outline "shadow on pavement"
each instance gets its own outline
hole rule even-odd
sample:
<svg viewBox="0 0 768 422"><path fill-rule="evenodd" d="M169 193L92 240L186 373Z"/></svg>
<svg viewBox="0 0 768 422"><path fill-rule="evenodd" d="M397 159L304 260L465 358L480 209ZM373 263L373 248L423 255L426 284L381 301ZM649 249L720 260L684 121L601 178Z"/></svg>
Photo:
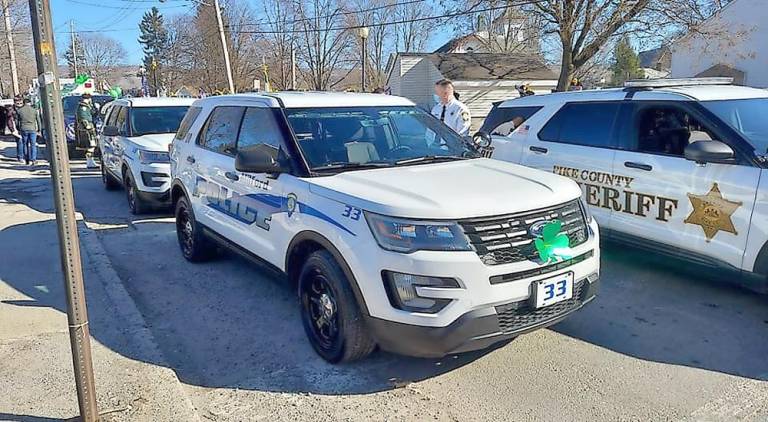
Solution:
<svg viewBox="0 0 768 422"><path fill-rule="evenodd" d="M620 353L647 360L710 370L768 381L768 298L735 286L725 277L735 277L729 273L703 269L684 262L610 242L604 242L601 292L596 300L580 312L556 326L555 331Z"/></svg>
<svg viewBox="0 0 768 422"><path fill-rule="evenodd" d="M63 419L40 417L36 416L15 414L4 413L0 412L0 421L27 422L77 422L80 418Z"/></svg>

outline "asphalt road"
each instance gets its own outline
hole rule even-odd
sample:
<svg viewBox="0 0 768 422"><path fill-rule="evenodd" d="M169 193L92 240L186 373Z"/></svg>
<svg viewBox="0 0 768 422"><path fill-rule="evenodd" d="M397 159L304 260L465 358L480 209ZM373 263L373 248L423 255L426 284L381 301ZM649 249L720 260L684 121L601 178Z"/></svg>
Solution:
<svg viewBox="0 0 768 422"><path fill-rule="evenodd" d="M722 280L723 274L704 273L685 264L610 243L603 247L602 291L594 303L551 329L537 331L495 349L437 359L415 359L379 352L361 362L333 367L316 356L305 338L293 288L260 267L230 254L210 263L192 265L183 260L177 246L171 217L161 213L135 218L128 213L124 191L105 192L97 172L85 170L80 162L74 165L76 203L90 227L96 230L114 267L145 318L168 364L177 374L203 420L589 420L768 420L768 299L734 287ZM19 188L8 192L14 199L41 210L50 210L50 198L34 194L48 181L40 170L37 179L2 180ZM129 347L105 341L105 345L138 360Z"/></svg>

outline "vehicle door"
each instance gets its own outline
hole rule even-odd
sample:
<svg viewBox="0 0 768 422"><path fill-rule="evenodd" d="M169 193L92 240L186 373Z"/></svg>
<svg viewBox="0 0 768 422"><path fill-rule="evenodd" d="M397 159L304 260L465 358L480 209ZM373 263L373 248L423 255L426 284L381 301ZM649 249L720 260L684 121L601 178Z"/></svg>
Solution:
<svg viewBox="0 0 768 422"><path fill-rule="evenodd" d="M114 122L114 124L117 130L117 136L111 137L112 157L110 161L111 166L110 169L114 174L119 176L122 181L124 177L122 173L122 166L127 146L128 136L128 123L127 121L128 107L124 105L113 111L116 115Z"/></svg>
<svg viewBox="0 0 768 422"><path fill-rule="evenodd" d="M297 206L297 201L303 199L296 196L297 192L286 192L285 180L294 176L288 174L272 175L274 174L237 172L237 179L233 185L239 206L238 211L236 242L252 253L277 266L282 266L284 257L284 251L290 239L288 223L290 216ZM259 149L270 151L276 161L288 162L286 141L289 136L289 130L280 109L269 107L266 103L260 104L255 103L246 108L237 143L237 150Z"/></svg>
<svg viewBox="0 0 768 422"><path fill-rule="evenodd" d="M113 174L119 174L119 156L116 155L114 150L117 136L108 136L103 133L99 136L100 142L101 157L102 165ZM122 107L118 105L112 105L105 119L105 127L116 128L116 121Z"/></svg>
<svg viewBox="0 0 768 422"><path fill-rule="evenodd" d="M220 105L212 110L196 141L197 148L184 158L193 170L195 179L194 184L192 206L198 221L222 236L229 239L237 234L237 203L231 199L235 190L234 183L237 179L234 164L237 137L244 111L244 107L232 105Z"/></svg>
<svg viewBox="0 0 768 422"><path fill-rule="evenodd" d="M486 118L480 131L487 133L492 137L492 143L488 150L483 152L484 156L518 164L522 162L524 148L529 131L525 121L544 107L538 106L531 106L505 107L501 104L494 107Z"/></svg>
<svg viewBox="0 0 768 422"><path fill-rule="evenodd" d="M740 140L692 102L642 100L646 93L637 93L636 100L627 104L629 112L620 129L620 148L614 158L614 171L632 179L624 193L623 208L614 213L614 228L621 233L660 243L673 251L677 248L700 257L714 258L736 267L740 267L746 242L759 179L760 171L739 145ZM735 158L729 164L699 163L684 158L685 147L694 142L716 140L725 143L735 151Z"/></svg>
<svg viewBox="0 0 768 422"><path fill-rule="evenodd" d="M558 174L575 180L582 189L584 201L601 227L610 228L613 209L611 205L618 198L620 190L624 187L626 180L612 175L613 158L615 151L615 126L621 101L606 101L604 102L580 102L566 103L563 107L556 111L539 132L528 137L528 141L523 151L523 165Z"/></svg>

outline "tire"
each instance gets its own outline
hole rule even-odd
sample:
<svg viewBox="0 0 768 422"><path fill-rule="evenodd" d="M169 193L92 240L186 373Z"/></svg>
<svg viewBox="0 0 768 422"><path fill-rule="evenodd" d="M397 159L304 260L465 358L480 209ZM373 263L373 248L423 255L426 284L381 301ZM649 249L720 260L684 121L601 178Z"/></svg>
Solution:
<svg viewBox="0 0 768 422"><path fill-rule="evenodd" d="M191 262L202 262L212 259L216 254L217 248L205 235L200 226L196 221L193 210L186 197L182 196L177 202L175 208L175 214L177 238L181 252L185 259Z"/></svg>
<svg viewBox="0 0 768 422"><path fill-rule="evenodd" d="M124 182L129 209L133 215L139 215L148 211L148 207L141 198L137 187L130 173L130 170L126 169L125 181Z"/></svg>
<svg viewBox="0 0 768 422"><path fill-rule="evenodd" d="M73 142L68 142L67 145L68 153L70 160L75 159L80 159L84 157L84 155L81 151L77 150Z"/></svg>
<svg viewBox="0 0 768 422"><path fill-rule="evenodd" d="M368 331L361 312L348 280L332 255L327 250L320 250L310 254L301 269L298 281L299 294L303 326L312 346L322 358L331 363L348 362L364 358L372 352L376 345Z"/></svg>
<svg viewBox="0 0 768 422"><path fill-rule="evenodd" d="M100 163L101 171L101 175L103 184L106 190L110 191L118 189L120 187L120 183L106 170L106 167L103 162Z"/></svg>

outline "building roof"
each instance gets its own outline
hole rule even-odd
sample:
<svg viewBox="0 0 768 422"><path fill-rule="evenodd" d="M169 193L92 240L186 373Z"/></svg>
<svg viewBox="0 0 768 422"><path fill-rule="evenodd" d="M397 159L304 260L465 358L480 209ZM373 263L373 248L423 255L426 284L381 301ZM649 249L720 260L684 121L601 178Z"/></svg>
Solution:
<svg viewBox="0 0 768 422"><path fill-rule="evenodd" d="M641 68L647 68L659 70L668 70L671 66L671 56L669 46L662 46L654 49L642 51L638 53L638 56Z"/></svg>
<svg viewBox="0 0 768 422"><path fill-rule="evenodd" d="M525 80L557 80L557 75L549 69L540 57L523 55L516 53L397 53L402 57L422 57L431 61L444 77L454 80L497 80L502 79Z"/></svg>

